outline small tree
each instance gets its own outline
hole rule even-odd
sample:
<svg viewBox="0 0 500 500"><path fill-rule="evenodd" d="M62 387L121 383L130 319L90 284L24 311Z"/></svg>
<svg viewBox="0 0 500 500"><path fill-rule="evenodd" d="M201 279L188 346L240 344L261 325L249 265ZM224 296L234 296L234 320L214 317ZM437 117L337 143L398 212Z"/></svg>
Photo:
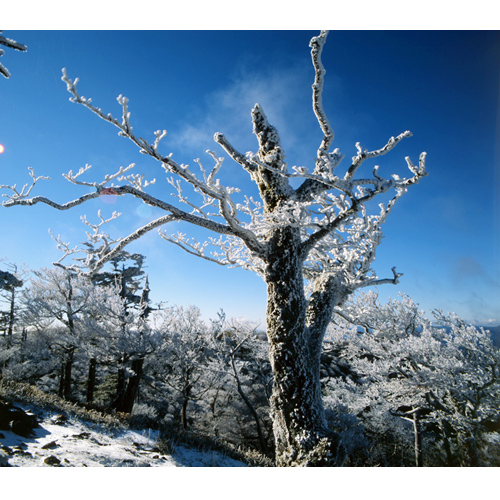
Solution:
<svg viewBox="0 0 500 500"><path fill-rule="evenodd" d="M56 374L60 372L61 360L54 356L54 347L59 339L59 332L53 329L41 331L32 331L23 330L22 335L14 335L12 339L8 337L0 338L0 373L5 379L20 382L27 382L31 384L40 384L49 390L53 387L52 381ZM48 382L51 387L50 388L45 384Z"/></svg>
<svg viewBox="0 0 500 500"><path fill-rule="evenodd" d="M220 311L218 321L211 321L215 336L214 347L217 355L211 360L212 369L224 374L223 382L226 390L233 387L249 413L254 423L260 449L265 455L268 451L267 439L258 406L264 399L266 410L269 402L267 389L272 384L272 375L269 365L267 343L257 336L255 326L239 320L226 321L224 314ZM259 394L261 401L256 401L252 394L256 389Z"/></svg>
<svg viewBox="0 0 500 500"><path fill-rule="evenodd" d="M24 283L18 271L18 266L14 264L9 264L10 271L0 271L0 298L8 304L8 311L0 313L4 316L2 323L6 326L3 327L8 336L12 336L14 324L17 319L18 304L16 302L17 291L22 287Z"/></svg>
<svg viewBox="0 0 500 500"><path fill-rule="evenodd" d="M23 292L24 321L40 329L59 326L62 330L53 348L60 353L62 361L61 368L59 396L69 399L71 391L72 371L75 352L80 346L82 332L81 325L82 315L90 310L96 303L94 295L95 287L87 278L76 275L66 270L54 268L45 268L39 271L35 271L30 286Z"/></svg>
<svg viewBox="0 0 500 500"><path fill-rule="evenodd" d="M199 401L217 378L219 376L207 370L207 361L211 348L211 333L201 318L200 310L194 306L186 307L175 307L160 311L157 321L161 320L159 327L163 337L162 356L162 361L164 373L164 383L173 390L180 399L180 417L182 429L186 430L188 426L188 403Z"/></svg>
<svg viewBox="0 0 500 500"><path fill-rule="evenodd" d="M152 330L148 324L143 310L126 310L125 300L120 295L120 288L116 288L115 297L111 296L101 305L100 312L104 315L100 318L89 318L85 323L85 327L97 341L93 348L93 355L90 359L101 360L105 364L117 367L117 374L116 395L110 407L122 413L131 413L137 398L145 359L157 351L160 347L160 335ZM104 344L100 343L101 338L107 339ZM107 293L109 297L109 289Z"/></svg>
<svg viewBox="0 0 500 500"><path fill-rule="evenodd" d="M114 287L118 286L120 291L120 296L125 300L127 307L140 305L142 297L140 291L142 284L142 278L144 274L144 266L145 256L139 253L131 253L123 251L109 261L110 269L97 273L93 273L92 280L95 284L102 286ZM96 252L91 246L88 250L89 255Z"/></svg>
<svg viewBox="0 0 500 500"><path fill-rule="evenodd" d="M140 292L145 256L138 253L131 253L122 251L109 261L111 269L92 274L92 282L97 285L106 287L117 292L120 298L118 308L121 312L122 324L122 337L138 336L142 341L147 329L147 325L145 321L151 309L149 305L149 283L147 275L141 292ZM133 352L124 352L120 355L117 388L117 397L112 406L118 411L126 413L131 412L138 393L140 380L142 373L144 361L144 356L149 351L145 345ZM91 357L89 369L89 388L88 397L89 403L92 398L91 387L91 375L95 374L96 359ZM96 252L91 242L86 242L87 250L87 258ZM132 365L128 378L126 367L128 360Z"/></svg>
<svg viewBox="0 0 500 500"><path fill-rule="evenodd" d="M215 152L207 151L215 165L208 171L198 159L200 173L196 174L186 165L160 153L158 148L167 131L155 131L155 142L149 142L133 133L126 97L117 97L122 109L121 121L106 113L79 94L74 81L63 70L63 78L74 102L82 105L119 129L119 134L136 144L141 152L157 160L167 174L179 202L177 206L148 194L144 176L128 174L133 165L106 176L102 182L83 181L82 177L90 167L81 168L75 175L71 170L65 177L75 185L85 187L89 193L62 205L41 196L30 198L32 189L40 179L31 169L32 184L18 191L15 186L3 186L11 190L3 206L46 204L60 210L72 208L108 192L120 196L129 194L149 205L163 210L165 214L116 242L106 241L93 265L94 271L114 257L128 244L148 232L174 221L184 221L219 235L202 244L179 234L160 233L163 238L180 246L191 254L225 265L240 266L258 273L267 284L267 333L274 379L271 409L276 447L276 464L281 466L338 465L342 460L337 436L327 428L321 395L320 360L323 338L334 308L341 306L356 289L381 283L397 283L400 275L393 267L393 278L379 279L371 268L382 237L381 226L399 198L425 175L425 153L421 154L419 166L406 159L411 174L410 178L383 177L377 165L369 177L357 175L365 161L387 154L403 139L412 135L408 131L390 139L384 147L370 152L356 143L357 153L343 173L340 166L343 156L338 149L330 151L335 136L322 104L325 71L320 56L328 34L324 30L310 42L315 78L313 85L313 109L323 135L312 169L299 166L289 169L277 130L269 122L261 106L257 103L252 111L253 130L258 142L258 152L244 155L236 150L222 133L216 133L214 139L230 157L246 171L259 190L260 201L247 197L240 204L233 199L237 189L223 186L217 177L223 161ZM390 191L393 197L375 215L369 215L367 206L370 201ZM188 199L182 193L184 182L195 189L194 198ZM210 244L216 247L211 254L207 251Z"/></svg>

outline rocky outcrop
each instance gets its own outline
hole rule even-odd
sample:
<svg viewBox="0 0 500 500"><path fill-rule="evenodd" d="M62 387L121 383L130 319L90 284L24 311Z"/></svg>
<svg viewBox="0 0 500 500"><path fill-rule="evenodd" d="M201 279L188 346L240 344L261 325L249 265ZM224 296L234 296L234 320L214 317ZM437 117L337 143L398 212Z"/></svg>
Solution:
<svg viewBox="0 0 500 500"><path fill-rule="evenodd" d="M7 401L0 397L0 430L8 430L13 432L16 434L26 438L33 435L33 429L38 428L38 422L35 415L20 408Z"/></svg>

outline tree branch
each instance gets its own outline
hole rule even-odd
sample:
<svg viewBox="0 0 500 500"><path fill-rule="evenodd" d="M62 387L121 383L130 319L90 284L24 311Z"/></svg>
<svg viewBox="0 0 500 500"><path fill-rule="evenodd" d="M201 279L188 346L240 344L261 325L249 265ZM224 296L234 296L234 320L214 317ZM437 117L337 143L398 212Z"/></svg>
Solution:
<svg viewBox="0 0 500 500"><path fill-rule="evenodd" d="M19 43L11 39L9 39L2 35L1 34L3 31L0 30L0 44L12 49L20 51L27 51L27 46ZM6 78L10 78L10 73L6 67L0 64L0 73ZM4 55L4 50L0 49L0 56Z"/></svg>
<svg viewBox="0 0 500 500"><path fill-rule="evenodd" d="M362 288L368 286L376 286L384 284L399 284L399 278L404 274L395 272L397 271L395 265L391 270L393 273L393 278L377 279L379 278L370 279L363 282L355 288Z"/></svg>
<svg viewBox="0 0 500 500"><path fill-rule="evenodd" d="M173 221L177 220L175 216L171 215L165 215L143 226L124 238L119 240L116 246L110 250L106 244L98 255L98 259L90 270L90 274L100 269L109 261L121 252L128 244L154 229Z"/></svg>
<svg viewBox="0 0 500 500"><path fill-rule="evenodd" d="M411 137L412 133L409 131L405 131L399 135L395 138L392 136L384 147L373 151L363 150L359 142L355 144L358 151L358 155L352 158L352 163L345 175L344 179L348 180L352 179L357 170L366 159L373 158L384 155L390 151L404 138Z"/></svg>
<svg viewBox="0 0 500 500"><path fill-rule="evenodd" d="M328 30L322 30L320 35L311 39L310 43L312 59L315 71L315 80L313 86L313 109L318 121L324 136L317 154L316 165L316 169L319 173L323 170L325 163L329 163L328 151L334 139L334 132L329 122L323 107L322 96L324 85L324 78L326 71L321 60L321 54L328 34Z"/></svg>
<svg viewBox="0 0 500 500"><path fill-rule="evenodd" d="M79 95L76 89L77 79L73 81L68 78L64 69L62 80L66 83L68 91L73 95L71 101L81 104L96 114L104 120L109 122L121 130L118 134L128 138L140 148L140 152L148 155L161 162L166 171L174 173L187 182L202 194L219 201L220 213L227 222L227 226L223 225L202 217L197 217L178 210L179 209L164 208L165 204L157 200L153 203L143 198L146 203L171 211L180 219L215 231L222 234L232 234L240 239L255 253L262 254L264 247L258 241L253 232L241 226L236 217L236 208L230 197L231 189L223 187L218 181L214 181L214 176L221 166L222 159L216 157L214 153L207 151L216 161L216 165L211 174L207 177L204 172L205 180L201 180L189 170L188 166L178 164L169 156L161 156L157 150L159 142L166 134L166 132L155 131L156 140L153 145L133 134L130 122L130 113L128 109L128 100L120 95L117 100L122 107L122 119L121 123L110 114L106 115L98 108L91 104L91 100ZM182 213L182 218L178 215Z"/></svg>
<svg viewBox="0 0 500 500"><path fill-rule="evenodd" d="M257 165L250 161L242 154L235 149L227 140L225 136L222 133L218 132L214 136L214 140L229 154L231 158L242 166L246 170L251 174L257 171Z"/></svg>

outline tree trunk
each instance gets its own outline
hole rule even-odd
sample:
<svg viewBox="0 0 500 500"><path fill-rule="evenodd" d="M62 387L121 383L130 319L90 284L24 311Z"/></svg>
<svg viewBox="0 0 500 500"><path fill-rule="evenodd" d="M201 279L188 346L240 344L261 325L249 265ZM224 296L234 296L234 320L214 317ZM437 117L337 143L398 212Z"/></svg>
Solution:
<svg viewBox="0 0 500 500"><path fill-rule="evenodd" d="M415 441L414 445L415 449L415 463L416 467L423 467L422 446L422 442L420 430L419 419L419 413L417 410L413 415L414 437Z"/></svg>
<svg viewBox="0 0 500 500"><path fill-rule="evenodd" d="M268 265L266 269L267 297L267 330L270 352L270 359L274 377L273 390L271 401L271 415L275 440L277 466L337 466L342 461L339 437L327 428L322 400L320 377L320 359L321 347L327 322L311 326L317 318L310 317L311 311L304 294L302 270L302 261L300 257L300 236L291 227L283 230L276 230L270 242L274 245L271 254L274 258Z"/></svg>
<svg viewBox="0 0 500 500"><path fill-rule="evenodd" d="M59 391L59 397L64 399L69 400L71 391L71 384L72 370L74 355L74 349L69 349L66 354L65 359L61 366L60 378Z"/></svg>
<svg viewBox="0 0 500 500"><path fill-rule="evenodd" d="M187 429L187 408L192 388L191 384L189 384L184 388L183 393L183 403L181 413L181 419L182 429L185 430Z"/></svg>
<svg viewBox="0 0 500 500"><path fill-rule="evenodd" d="M97 362L96 358L91 358L89 362L88 382L87 385L87 393L86 397L87 399L87 403L93 402L95 386L96 376L96 370Z"/></svg>
<svg viewBox="0 0 500 500"><path fill-rule="evenodd" d="M132 362L131 368L134 374L129 378L126 387L121 409L119 411L126 413L131 413L135 402L137 397L140 381L142 374L144 361L143 357L138 359L134 359Z"/></svg>
<svg viewBox="0 0 500 500"><path fill-rule="evenodd" d="M75 350L71 349L67 356L67 358L64 366L64 370L65 374L64 376L63 399L69 400L71 392L71 387L72 371L74 356L74 351Z"/></svg>
<svg viewBox="0 0 500 500"><path fill-rule="evenodd" d="M65 367L64 361L61 365L60 372L60 378L59 385L58 396L62 398L64 393L64 383L65 371L64 367Z"/></svg>
<svg viewBox="0 0 500 500"><path fill-rule="evenodd" d="M112 408L119 412L126 413L131 413L138 393L140 379L142 375L144 359L142 358L132 360L131 368L134 373L127 381L124 365L119 369L118 373L117 396L111 407Z"/></svg>
<svg viewBox="0 0 500 500"><path fill-rule="evenodd" d="M123 407L123 403L125 395L126 385L125 363L124 358L121 358L119 362L118 375L116 393L116 397L114 401L111 405L111 409L115 409L117 411L121 412Z"/></svg>
<svg viewBox="0 0 500 500"><path fill-rule="evenodd" d="M13 287L11 291L10 307L9 311L8 330L8 335L11 336L13 332L13 328L15 317L15 288Z"/></svg>

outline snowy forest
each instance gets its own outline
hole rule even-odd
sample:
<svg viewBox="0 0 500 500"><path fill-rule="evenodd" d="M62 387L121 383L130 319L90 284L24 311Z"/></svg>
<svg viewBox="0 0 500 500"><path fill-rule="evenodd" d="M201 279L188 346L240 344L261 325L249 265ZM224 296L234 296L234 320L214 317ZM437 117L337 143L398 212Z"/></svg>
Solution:
<svg viewBox="0 0 500 500"><path fill-rule="evenodd" d="M0 358L1 384L29 384L89 410L126 416L135 424L160 429L167 437L179 433L225 442L272 460L274 443L269 408L273 382L266 335L254 325L226 318L223 311L209 323L202 321L198 308L150 304L144 255L123 253L109 264L109 270L95 275L92 280L56 267L27 272L10 265L2 274L2 330ZM489 331L466 324L457 316L433 310L431 322L407 295L381 305L375 292L371 291L354 297L329 323L321 357L321 384L328 425L339 433L346 450L345 466L500 466L500 427L498 404L500 385L500 352Z"/></svg>
<svg viewBox="0 0 500 500"><path fill-rule="evenodd" d="M4 210L17 205L33 211L39 202L58 210L72 209L104 194L133 197L164 212L161 217L121 238L112 238L105 229L110 220L99 214L96 225L85 218L88 239L77 249L53 235L62 256L53 266L32 271L13 261L1 261L0 388L28 384L89 411L122 416L133 424L158 429L165 440L174 435L205 439L243 449L276 466L422 467L455 466L500 466L500 352L492 331L470 325L456 315L439 310L424 311L406 294L387 302L379 301L378 286L397 284L402 275L393 268L390 278L379 277L373 267L384 224L396 204L426 176L426 154L422 152L416 165L406 156L407 177L394 174L384 178L378 166L366 169L367 161L384 156L412 134L407 130L372 152L356 144L357 154L345 168L340 165L345 155L331 147L335 136L322 104L325 71L320 58L328 33L324 30L310 41L314 77L312 103L322 137L312 168L288 167L277 129L270 124L261 106L256 103L251 115L259 151L244 154L236 150L223 133L216 133L213 140L245 171L260 193L258 200L220 182L218 176L224 160L207 150L211 169L197 159L196 171L160 152L159 145L167 133L157 129L152 143L134 134L128 100L120 94L121 119L103 111L77 91L78 80L62 73L71 101L118 129L118 134L160 165L176 204L151 196L144 175L131 173L134 164L105 175L102 181L86 181L90 166L64 174L69 183L88 192L63 205L31 192L45 179L30 169L31 186L2 185ZM127 252L128 245L150 231L161 229L160 236L194 256L232 267L241 267L262 276L267 288L267 313L265 329L248 321L226 317L223 303L218 315L206 322L196 305L151 303L145 254ZM165 227L177 220L209 231L216 236L199 243L185 234L169 234ZM23 51L23 46L12 41L8 47Z"/></svg>

